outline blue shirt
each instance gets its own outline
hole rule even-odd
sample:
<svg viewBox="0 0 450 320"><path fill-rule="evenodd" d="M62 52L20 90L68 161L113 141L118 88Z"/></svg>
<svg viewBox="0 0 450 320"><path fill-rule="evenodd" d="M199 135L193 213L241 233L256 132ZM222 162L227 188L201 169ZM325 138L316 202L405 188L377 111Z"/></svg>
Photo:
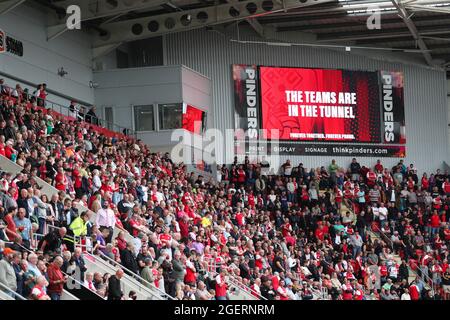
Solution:
<svg viewBox="0 0 450 320"><path fill-rule="evenodd" d="M24 227L24 229L20 234L23 240L25 240L29 241L30 239L30 232L32 229L32 225L30 219L24 217L24 219L20 220L17 216L13 218L15 223L17 228L18 228L22 226Z"/></svg>
<svg viewBox="0 0 450 320"><path fill-rule="evenodd" d="M359 191L357 194L358 198L358 202L361 203L365 203L365 192L363 191Z"/></svg>

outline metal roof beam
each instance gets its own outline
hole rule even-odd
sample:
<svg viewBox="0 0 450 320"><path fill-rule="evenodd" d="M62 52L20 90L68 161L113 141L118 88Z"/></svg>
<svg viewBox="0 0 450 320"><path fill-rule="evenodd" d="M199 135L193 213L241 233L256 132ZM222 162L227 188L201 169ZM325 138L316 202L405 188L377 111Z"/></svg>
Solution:
<svg viewBox="0 0 450 320"><path fill-rule="evenodd" d="M392 29L356 32L355 31L347 32L326 33L318 35L318 41L321 42L346 41L360 40L371 39L387 39L386 42L389 41L388 38L396 38L411 35L409 28L396 28ZM428 26L421 27L419 31L420 35L450 34L450 29L447 23L446 25Z"/></svg>
<svg viewBox="0 0 450 320"><path fill-rule="evenodd" d="M96 35L94 42L94 47L125 41L131 41L153 37L171 33L186 31L229 22L258 17L282 11L291 9L311 6L323 3L335 2L332 0L285 0L283 4L273 0L247 0L236 2L166 14L116 22L108 24L104 28L107 32L105 36Z"/></svg>
<svg viewBox="0 0 450 320"><path fill-rule="evenodd" d="M423 5L419 5L409 4L404 6L411 11L424 11L441 13L445 13L450 14L450 8L448 7L432 7Z"/></svg>
<svg viewBox="0 0 450 320"><path fill-rule="evenodd" d="M54 4L62 8L66 13L68 7L71 5L79 5L81 12L81 22L108 17L118 17L131 11L148 9L158 7L170 1L168 0L153 0L143 1L140 3L136 3L135 0L118 0L113 2L103 1L96 1L92 3L84 0L76 2L73 0L67 0L54 3ZM66 25L66 21L63 19L54 18L53 21L47 29L47 40L51 40L68 30Z"/></svg>
<svg viewBox="0 0 450 320"><path fill-rule="evenodd" d="M266 38L264 30L266 28L260 24L256 18L248 18L246 20L253 29L257 32L260 37L265 38Z"/></svg>
<svg viewBox="0 0 450 320"><path fill-rule="evenodd" d="M366 17L360 17L359 16L357 20L355 16L353 21L342 22L326 24L322 23L321 24L305 25L281 26L277 28L277 32L292 31L312 31L328 29L345 28L353 27L358 26L359 21L364 27L366 24ZM431 16L424 16L414 17L414 22L426 22L430 21L435 23L436 21L445 19L450 21L450 15L433 15ZM399 16L395 18L384 18L381 20L382 24L386 24L403 23L403 22Z"/></svg>
<svg viewBox="0 0 450 320"><path fill-rule="evenodd" d="M256 18L248 18L246 19L245 19L258 35L263 38L266 38L264 30L264 26L261 25ZM231 4L237 2L236 0L226 0L227 2Z"/></svg>
<svg viewBox="0 0 450 320"><path fill-rule="evenodd" d="M408 12L404 5L398 0L391 0L393 4L396 8L400 16L403 20L414 38L417 42L419 47L422 51L422 53L428 65L432 66L434 65L432 57L428 50L429 50L425 42L422 38L414 23L411 19L411 15Z"/></svg>
<svg viewBox="0 0 450 320"><path fill-rule="evenodd" d="M347 14L348 11L364 11L371 7L376 6L380 9L392 8L392 11L381 11L382 14L391 14L396 12L389 0L382 1L376 0L362 0L352 1L350 0L345 2L335 2L329 5L325 5L319 8L307 9L301 12L302 16L306 15L319 14L325 14L342 13ZM426 5L441 4L448 3L448 0L415 0L413 5ZM273 17L274 18L282 16L294 16L299 14L299 12L291 11L292 12L278 13L274 14ZM366 15L373 14L370 10Z"/></svg>
<svg viewBox="0 0 450 320"><path fill-rule="evenodd" d="M293 15L281 16L283 15L276 15L276 14L264 17L259 18L260 23L264 25L265 24L277 23L294 22L309 22L326 19L331 19L350 18L346 12L333 12L327 13L325 10L325 13L312 15L307 15L302 12L301 16L297 11L297 16Z"/></svg>
<svg viewBox="0 0 450 320"><path fill-rule="evenodd" d="M89 1L82 0L80 1L68 0L60 1L53 3L65 10L71 5L77 5L80 7L82 14L82 21L86 21L106 17L113 16L133 11L149 9L158 7L171 1L169 0L149 0L145 1L127 0L105 1L107 0L97 1Z"/></svg>
<svg viewBox="0 0 450 320"><path fill-rule="evenodd" d="M1 0L0 3L0 15L5 14L10 11L12 10L27 0Z"/></svg>

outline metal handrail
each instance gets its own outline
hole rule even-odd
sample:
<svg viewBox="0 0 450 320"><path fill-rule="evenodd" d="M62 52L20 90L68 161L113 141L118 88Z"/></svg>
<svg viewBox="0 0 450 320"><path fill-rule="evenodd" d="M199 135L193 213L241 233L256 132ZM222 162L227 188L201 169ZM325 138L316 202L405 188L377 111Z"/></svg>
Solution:
<svg viewBox="0 0 450 320"><path fill-rule="evenodd" d="M79 281L70 275L62 271L61 271L63 275L65 275L76 283L83 287L91 292L92 292L99 297L104 300L106 300L106 297L104 297L100 296L97 292L93 291L87 287L80 281Z"/></svg>
<svg viewBox="0 0 450 320"><path fill-rule="evenodd" d="M117 132L122 133L126 132L126 135L136 137L136 132L130 128L128 128L100 118L98 116L94 117L98 122L100 127L102 122L104 128ZM52 110L62 115L72 117L79 121L78 115L79 111L76 112L75 117L73 116L74 112L70 110L70 108L66 106L60 104L47 99L45 99L43 108L47 109L49 104ZM83 116L83 121L90 124L95 125L94 123L87 122L86 119L91 116L87 116L87 111ZM34 96L32 93L25 93L26 97L26 101L30 101L30 98ZM14 91L16 89L4 84L2 86ZM119 130L115 130L116 127Z"/></svg>
<svg viewBox="0 0 450 320"><path fill-rule="evenodd" d="M27 299L21 295L11 289L2 283L0 281L0 287L1 287L10 293L12 293L14 296L20 300L29 300Z"/></svg>
<svg viewBox="0 0 450 320"><path fill-rule="evenodd" d="M428 285L432 287L431 288L433 292L434 296L436 293L436 287L434 282L432 278L427 275L421 270L421 275L420 275L414 270L409 266L408 265L408 269L412 271L415 276L416 277L420 277L423 281L425 278L427 283L428 281ZM422 268L420 266L420 263L418 263L418 268Z"/></svg>
<svg viewBox="0 0 450 320"><path fill-rule="evenodd" d="M77 236L73 235L75 236L67 235L67 233L64 237L64 238L68 238L69 240L73 240L76 246L77 242L78 244L77 240L81 240L82 236ZM47 225L48 228L51 228L56 230L60 230L61 228L62 227L58 227L53 225Z"/></svg>
<svg viewBox="0 0 450 320"><path fill-rule="evenodd" d="M161 290L146 280L144 279L139 275L128 269L121 264L107 256L103 253L104 252L99 251L100 257L103 258L109 262L113 264L127 272L130 276L139 282L145 283L151 285L151 288L147 287L145 288L152 290L156 290L160 295L164 297L165 296L170 300L175 300L175 298L174 298L167 293ZM89 256L96 258L92 255L94 254L87 253Z"/></svg>
<svg viewBox="0 0 450 320"><path fill-rule="evenodd" d="M377 226L379 225L375 225L376 227L377 232L381 235L382 235L383 238L387 239L387 240L390 244L391 250L393 250L393 241L382 231L380 227Z"/></svg>
<svg viewBox="0 0 450 320"><path fill-rule="evenodd" d="M228 274L228 280L231 284L248 293L261 300L268 300L250 287L243 284L236 279L235 278L232 274ZM218 266L215 264L210 264L207 264L207 269L205 269L201 270L209 274L213 277L214 277L218 274L216 270ZM208 271L211 270L213 271Z"/></svg>
<svg viewBox="0 0 450 320"><path fill-rule="evenodd" d="M429 285L430 285L434 295L436 294L436 289L435 284L432 278L427 275L423 272L421 271L422 276L421 276L414 270L409 266L408 265L408 270L412 271L413 273L416 277L418 276L422 278L423 279L425 278ZM391 247L393 250L393 241L387 237L387 236L377 225L378 232L386 238L391 243ZM419 269L420 267L420 262L418 265Z"/></svg>

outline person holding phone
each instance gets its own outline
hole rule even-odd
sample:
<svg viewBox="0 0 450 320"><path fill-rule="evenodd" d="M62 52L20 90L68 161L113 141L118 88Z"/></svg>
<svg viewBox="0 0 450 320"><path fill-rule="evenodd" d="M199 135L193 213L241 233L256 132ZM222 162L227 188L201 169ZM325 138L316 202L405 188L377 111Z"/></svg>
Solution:
<svg viewBox="0 0 450 320"><path fill-rule="evenodd" d="M53 262L48 265L47 272L49 280L49 284L47 290L47 292L52 300L60 300L62 293L64 289L64 286L67 281L68 276L63 274L61 268L64 262L62 256L56 256Z"/></svg>

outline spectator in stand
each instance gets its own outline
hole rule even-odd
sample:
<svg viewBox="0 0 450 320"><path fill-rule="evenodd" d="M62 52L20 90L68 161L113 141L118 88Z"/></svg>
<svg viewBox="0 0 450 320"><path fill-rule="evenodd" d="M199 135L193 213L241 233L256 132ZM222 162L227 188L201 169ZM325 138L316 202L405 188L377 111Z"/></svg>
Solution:
<svg viewBox="0 0 450 320"><path fill-rule="evenodd" d="M46 84L40 84L37 86L37 90L35 92L35 96L37 103L37 105L41 107L45 107L45 102L47 95L46 88Z"/></svg>
<svg viewBox="0 0 450 320"><path fill-rule="evenodd" d="M70 103L69 108L69 116L70 116L75 119L78 119L78 115L79 117L78 111L79 111L75 101L72 100Z"/></svg>
<svg viewBox="0 0 450 320"><path fill-rule="evenodd" d="M227 281L226 270L223 268L219 270L218 274L215 279L216 284L215 289L215 296L216 300L227 300L228 298L227 285Z"/></svg>
<svg viewBox="0 0 450 320"><path fill-rule="evenodd" d="M358 182L360 179L360 173L361 167L359 163L357 162L356 158L353 158L351 163L350 165L350 169L352 177L352 181Z"/></svg>
<svg viewBox="0 0 450 320"><path fill-rule="evenodd" d="M31 241L33 238L33 234L32 225L30 219L26 218L26 212L24 208L20 208L19 207L17 216L14 218L14 222L17 228L18 232L21 237L23 242L23 246L28 249L32 248L31 247Z"/></svg>
<svg viewBox="0 0 450 320"><path fill-rule="evenodd" d="M3 220L6 224L6 230L5 228L6 236L7 236L9 240L13 240L17 238L19 236L17 227L14 221L17 211L17 207L10 207L7 211L3 219Z"/></svg>
<svg viewBox="0 0 450 320"><path fill-rule="evenodd" d="M34 300L51 300L51 298L46 292L46 287L48 286L48 282L46 278L43 276L38 276L37 279L36 284L31 291L31 298Z"/></svg>
<svg viewBox="0 0 450 320"><path fill-rule="evenodd" d="M83 255L82 249L78 247L76 248L75 248L74 252L70 261L71 264L75 264L76 268L77 268L81 283L83 280L84 282L84 277L85 273L87 270Z"/></svg>
<svg viewBox="0 0 450 320"><path fill-rule="evenodd" d="M122 290L121 287L121 278L123 277L124 273L123 269L118 269L115 274L110 277L108 281L108 300L122 300L124 295Z"/></svg>
<svg viewBox="0 0 450 320"><path fill-rule="evenodd" d="M85 121L86 113L86 108L84 106L80 106L78 111L77 114L77 120L80 121Z"/></svg>
<svg viewBox="0 0 450 320"><path fill-rule="evenodd" d="M15 298L15 294L13 293L17 291L17 280L15 271L13 266L14 256L15 252L9 248L5 248L3 251L3 257L0 261L0 283L11 290L7 292L5 292L13 298ZM6 291L3 289L2 287L2 291Z"/></svg>
<svg viewBox="0 0 450 320"><path fill-rule="evenodd" d="M95 106L92 106L86 114L85 119L85 121L94 125L98 125L98 118L95 112L96 109Z"/></svg>
<svg viewBox="0 0 450 320"><path fill-rule="evenodd" d="M4 79L0 79L0 94L3 95L7 96L9 95L9 91L7 90L8 88L5 84L5 83Z"/></svg>
<svg viewBox="0 0 450 320"><path fill-rule="evenodd" d="M17 102L7 98L0 101L4 125L0 120L0 153L2 142L10 158L17 156L17 163L24 167L24 172L16 178L0 180L2 190L12 190L2 194L5 213L11 207L27 208L29 201L21 196L25 191L32 196L37 185L34 177L44 177L61 190L59 197L51 195L51 205L58 224L75 229L75 221L80 222L81 237L96 238L99 227L77 217L76 201L84 203L97 213L105 201L116 204L117 210L111 206L117 227L123 226L122 236L104 247L105 253L120 262L119 253L125 251L129 242L137 249L120 263L137 264L137 271L145 267L145 259L150 258L155 285L163 286L170 294L189 299L196 295L193 288L203 282L205 291L216 291L216 283L203 276L206 268L217 271L208 261L213 261L216 266L227 270L228 276L244 285L261 282L260 293L271 299L290 298L317 299L316 291L331 283L330 293L333 299L343 299L341 287L349 278L354 300L361 299L361 288L356 282L366 285L371 281L366 275L366 264L380 269L383 276L383 285L391 279L392 285L383 289L382 299L400 299L406 288L414 301L415 286L422 292L423 286L420 281L410 285L403 283L407 274L394 264L395 254L403 258L406 264L418 259L424 274L433 275L438 290L443 289L450 234L448 223L450 199L445 192L447 173L439 172L419 182L414 164L407 167L400 162L391 169L383 167L380 161L373 167L366 165L359 169L359 179L354 179L354 160L345 168L306 168L289 163L290 173L281 168L279 175L266 176L263 163L251 163L248 159L236 160L232 167L221 170L225 183L214 183L188 173L183 165L172 162L168 156L154 153L140 141L118 134L111 138L101 135L86 123L62 118L53 112L49 119L45 111L28 101ZM365 287L367 299L381 299L377 293ZM340 197L350 213L341 216ZM355 243L356 230L361 237L362 245L360 251ZM336 266L336 275L327 282L325 277L333 272L329 266ZM394 240L395 253L386 250L391 244L386 238ZM105 283L98 283L99 290L103 292ZM334 170L336 181L330 179ZM187 274L194 269L198 275ZM35 211L30 208L31 220ZM68 250L75 249L66 243ZM374 235L384 240L374 240Z"/></svg>
<svg viewBox="0 0 450 320"><path fill-rule="evenodd" d="M51 300L60 300L64 287L64 285L67 281L67 276L62 274L61 268L63 264L63 258L60 256L56 256L53 262L49 264L47 271L49 279L49 284L47 290L47 292L51 298Z"/></svg>
<svg viewBox="0 0 450 320"><path fill-rule="evenodd" d="M448 261L447 263L447 267L442 276L442 281L443 295L445 300L450 300L450 268L448 265Z"/></svg>
<svg viewBox="0 0 450 320"><path fill-rule="evenodd" d="M56 254L61 253L61 246L63 245L64 239L65 236L67 232L65 227L53 231L47 234L39 243L38 247L41 252L45 254L46 253L51 253L49 254L58 253Z"/></svg>
<svg viewBox="0 0 450 320"><path fill-rule="evenodd" d="M114 232L114 229L116 220L115 215L113 211L110 207L110 204L108 200L104 200L102 205L102 209L98 210L96 216L96 223L100 230L101 232L105 229L109 229L109 234L107 238L105 239L107 243L110 243Z"/></svg>

